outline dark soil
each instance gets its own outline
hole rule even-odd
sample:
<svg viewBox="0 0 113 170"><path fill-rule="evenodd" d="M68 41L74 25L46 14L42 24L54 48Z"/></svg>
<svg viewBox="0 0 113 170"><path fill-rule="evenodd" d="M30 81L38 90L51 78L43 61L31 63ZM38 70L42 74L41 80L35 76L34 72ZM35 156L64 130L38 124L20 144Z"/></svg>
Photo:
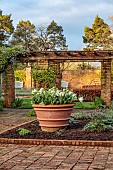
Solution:
<svg viewBox="0 0 113 170"><path fill-rule="evenodd" d="M69 126L59 131L55 132L42 132L41 128L39 126L38 122L36 121L33 122L22 126L20 127L27 129L31 131L31 134L22 136L20 136L18 132L19 132L19 127L12 130L8 131L5 133L0 135L0 138L16 138L33 139L51 139L68 140L92 140L97 141L95 140L102 141L112 141L113 139L113 130L106 131L102 132L85 132L83 129L84 125L88 122L90 121L88 120L78 120L78 122L74 124L69 124Z"/></svg>

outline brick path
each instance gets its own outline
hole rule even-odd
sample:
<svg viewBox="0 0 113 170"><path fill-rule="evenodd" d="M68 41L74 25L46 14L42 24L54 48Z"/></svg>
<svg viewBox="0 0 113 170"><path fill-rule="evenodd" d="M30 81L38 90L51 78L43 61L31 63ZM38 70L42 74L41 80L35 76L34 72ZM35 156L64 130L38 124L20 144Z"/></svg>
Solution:
<svg viewBox="0 0 113 170"><path fill-rule="evenodd" d="M48 169L55 170L53 169L62 170L113 170L113 148L95 147L88 147L68 146L41 146L43 145L35 146L15 145L6 145L2 144L0 147L0 170L50 170Z"/></svg>
<svg viewBox="0 0 113 170"><path fill-rule="evenodd" d="M50 146L44 145L46 146L40 145L39 146L31 145L1 144L0 145L0 170L50 170L48 169L55 170L53 169L62 170L113 170L113 147L92 147L72 146L60 146L48 145ZM15 110L15 113L10 110L7 114L2 112L1 114L0 112L0 124L4 125L3 129L16 124L21 123L22 123L31 119L31 117L27 117L25 114L26 110L23 111L25 112L20 112L20 110ZM6 111L5 109L4 112Z"/></svg>
<svg viewBox="0 0 113 170"><path fill-rule="evenodd" d="M0 131L8 129L10 127L15 126L22 123L29 121L34 119L36 117L33 117L27 116L26 112L27 113L29 109L14 109L6 108L2 111L0 111Z"/></svg>

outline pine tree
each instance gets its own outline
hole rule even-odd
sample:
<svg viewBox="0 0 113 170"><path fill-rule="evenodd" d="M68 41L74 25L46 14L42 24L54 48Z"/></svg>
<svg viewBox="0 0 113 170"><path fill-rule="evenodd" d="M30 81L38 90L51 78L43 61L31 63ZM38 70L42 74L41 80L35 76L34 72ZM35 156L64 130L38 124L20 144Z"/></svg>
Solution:
<svg viewBox="0 0 113 170"><path fill-rule="evenodd" d="M11 43L15 45L15 44L22 45L25 49L29 49L30 48L32 36L35 32L35 25L30 23L32 22L28 21L30 20L25 21L21 20L17 25L16 30L14 32L13 36L12 41Z"/></svg>
<svg viewBox="0 0 113 170"><path fill-rule="evenodd" d="M66 39L63 34L63 30L62 26L58 26L57 23L55 23L54 19L47 28L47 34L49 38L50 46L50 50L57 50L58 49L63 50L67 49L66 40Z"/></svg>
<svg viewBox="0 0 113 170"><path fill-rule="evenodd" d="M13 33L14 29L12 22L14 20L11 20L11 14L9 15L4 15L2 14L2 10L0 10L0 46L3 46L8 44L8 41L11 34Z"/></svg>
<svg viewBox="0 0 113 170"><path fill-rule="evenodd" d="M111 33L110 27L104 22L104 20L97 15L94 20L94 23L92 24L92 28L86 26L84 29L85 36L84 34L83 38L83 42L87 45L87 49L93 50L97 48L108 49L110 48L110 41L109 37Z"/></svg>

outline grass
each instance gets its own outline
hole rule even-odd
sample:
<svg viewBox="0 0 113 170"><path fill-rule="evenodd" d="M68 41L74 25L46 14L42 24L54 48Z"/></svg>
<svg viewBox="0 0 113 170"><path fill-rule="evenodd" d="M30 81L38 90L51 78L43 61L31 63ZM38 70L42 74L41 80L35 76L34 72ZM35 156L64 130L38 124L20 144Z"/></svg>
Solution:
<svg viewBox="0 0 113 170"><path fill-rule="evenodd" d="M75 106L74 107L74 108L81 109L94 109L95 107L95 106L94 102L76 102Z"/></svg>
<svg viewBox="0 0 113 170"><path fill-rule="evenodd" d="M75 108L80 109L84 108L82 109L94 109L95 107L94 102L76 102L75 106L73 107ZM23 102L21 106L18 108L22 108L25 109L23 108L28 109L32 109L31 99L32 100L31 98L23 98Z"/></svg>

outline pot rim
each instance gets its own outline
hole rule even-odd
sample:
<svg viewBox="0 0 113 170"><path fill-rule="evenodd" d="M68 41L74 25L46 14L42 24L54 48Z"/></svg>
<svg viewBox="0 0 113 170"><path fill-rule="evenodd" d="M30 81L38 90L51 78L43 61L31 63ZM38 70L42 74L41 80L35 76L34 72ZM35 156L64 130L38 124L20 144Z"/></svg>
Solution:
<svg viewBox="0 0 113 170"><path fill-rule="evenodd" d="M32 107L72 107L76 104L55 104L51 105L53 104L48 105L40 104L32 104Z"/></svg>

